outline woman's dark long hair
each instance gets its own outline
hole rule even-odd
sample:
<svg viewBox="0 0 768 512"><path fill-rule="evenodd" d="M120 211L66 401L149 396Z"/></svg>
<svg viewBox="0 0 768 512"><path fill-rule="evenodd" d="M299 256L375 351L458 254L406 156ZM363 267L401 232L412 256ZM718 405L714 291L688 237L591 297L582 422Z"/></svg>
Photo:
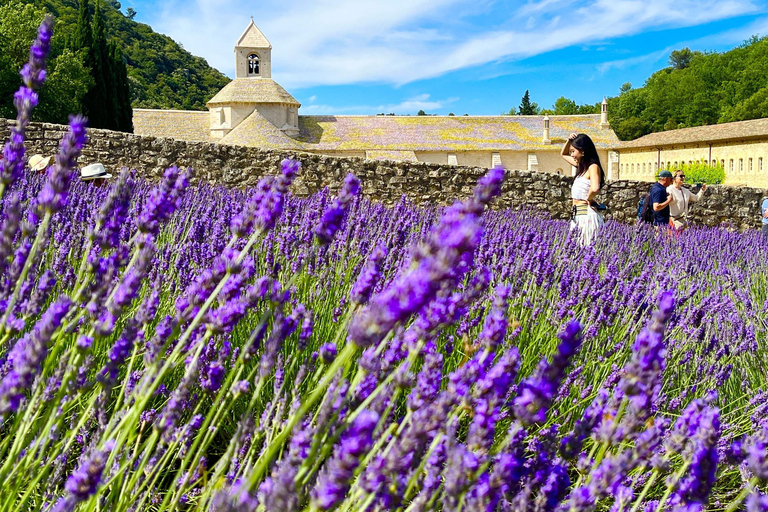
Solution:
<svg viewBox="0 0 768 512"><path fill-rule="evenodd" d="M590 165L594 164L598 165L600 172L600 188L604 187L605 179L605 174L598 155L595 145L588 135L580 133L571 141L571 146L582 152L583 154L578 167L576 176L578 177L584 175L588 170Z"/></svg>

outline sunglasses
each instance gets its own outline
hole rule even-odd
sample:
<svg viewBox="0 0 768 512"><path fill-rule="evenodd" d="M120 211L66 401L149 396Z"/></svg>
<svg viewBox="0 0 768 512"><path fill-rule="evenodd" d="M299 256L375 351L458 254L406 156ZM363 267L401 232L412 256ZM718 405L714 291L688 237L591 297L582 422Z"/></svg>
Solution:
<svg viewBox="0 0 768 512"><path fill-rule="evenodd" d="M678 178L683 178L684 180L685 176L686 175L681 175L683 174L675 176Z"/></svg>

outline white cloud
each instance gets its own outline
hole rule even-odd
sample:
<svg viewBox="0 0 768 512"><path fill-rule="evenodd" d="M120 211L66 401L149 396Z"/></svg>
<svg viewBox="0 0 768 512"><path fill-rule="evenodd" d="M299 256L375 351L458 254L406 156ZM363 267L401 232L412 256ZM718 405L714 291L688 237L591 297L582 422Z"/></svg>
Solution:
<svg viewBox="0 0 768 512"><path fill-rule="evenodd" d="M459 100L459 98L450 98L443 100L432 100L431 95L425 93L404 100L396 104L366 105L338 106L314 104L310 105L303 105L301 109L301 115L327 115L331 114L362 115L368 115L380 113L411 114L416 114L419 110L423 110L429 113L442 108Z"/></svg>
<svg viewBox="0 0 768 512"><path fill-rule="evenodd" d="M664 28L693 26L753 12L758 9L751 0L628 0L548 0L532 1L514 9L503 4L495 6L505 15L472 16L472 8L478 1L462 0L299 0L291 2L267 0L254 4L239 0L197 0L192 4L170 0L155 20L147 20L158 30L181 42L192 53L203 56L214 66L232 76L234 67L233 44L252 16L273 45L273 76L288 89L316 86L371 82L399 85L489 63L514 60L576 45L595 44L616 38ZM620 66L620 60L603 66ZM482 7L491 9L485 0Z"/></svg>

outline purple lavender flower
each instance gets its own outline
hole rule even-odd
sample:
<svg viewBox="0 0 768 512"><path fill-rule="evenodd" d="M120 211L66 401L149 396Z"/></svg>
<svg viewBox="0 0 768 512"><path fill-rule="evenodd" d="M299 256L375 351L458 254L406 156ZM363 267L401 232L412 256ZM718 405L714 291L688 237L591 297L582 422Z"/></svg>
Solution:
<svg viewBox="0 0 768 512"><path fill-rule="evenodd" d="M65 485L67 495L59 500L53 508L53 512L72 512L78 504L86 500L95 494L101 482L103 473L108 456L114 446L114 442L110 441L105 444L102 450L97 449L84 458L77 469L68 479Z"/></svg>
<svg viewBox="0 0 768 512"><path fill-rule="evenodd" d="M23 84L14 96L14 104L18 112L16 126L12 127L10 137L3 149L3 157L0 161L0 191L15 181L23 173L25 148L23 144L25 132L30 121L32 110L38 105L38 97L35 90L41 86L46 77L46 60L50 50L50 42L53 31L53 17L47 14L38 30L37 37L30 49L30 58L28 63L22 68L21 73Z"/></svg>
<svg viewBox="0 0 768 512"><path fill-rule="evenodd" d="M13 252L13 244L15 236L18 231L21 218L21 211L20 198L18 193L11 193L8 197L3 209L2 229L0 231L0 275L5 274L9 257Z"/></svg>
<svg viewBox="0 0 768 512"><path fill-rule="evenodd" d="M681 418L689 437L683 457L689 464L688 470L679 483L676 494L672 499L672 503L707 505L710 490L714 484L719 456L717 450L717 445L720 433L719 411L697 400L691 404ZM675 425L679 431L681 426Z"/></svg>
<svg viewBox="0 0 768 512"><path fill-rule="evenodd" d="M180 205L183 194L188 186L189 170L181 171L176 166L166 169L163 179L160 185L152 190L142 212L137 219L137 226L140 232L156 235L159 231L160 227Z"/></svg>
<svg viewBox="0 0 768 512"><path fill-rule="evenodd" d="M341 226L350 203L355 196L357 196L360 190L360 182L358 178L352 174L348 174L345 178L341 191L330 207L326 209L320 221L313 231L318 241L322 244L327 244L331 242L335 234Z"/></svg>
<svg viewBox="0 0 768 512"><path fill-rule="evenodd" d="M503 285L499 285L496 290L492 308L485 320L484 325L479 337L482 347L488 351L495 351L504 339L508 324L507 316L508 302L510 291L510 287Z"/></svg>
<svg viewBox="0 0 768 512"><path fill-rule="evenodd" d="M534 374L520 383L518 395L513 401L513 409L516 417L527 424L543 422L570 360L582 342L581 333L581 325L576 321L570 321L566 327L565 331L558 336L561 342L551 364L543 359Z"/></svg>
<svg viewBox="0 0 768 512"><path fill-rule="evenodd" d="M674 299L672 293L666 292L661 295L659 310L654 316L650 325L639 334L633 345L632 359L625 368L625 373L619 385L622 390L630 399L636 411L647 411L652 403L657 399L661 385L661 380L665 364L666 348L663 341L665 326L671 315L674 308Z"/></svg>
<svg viewBox="0 0 768 512"><path fill-rule="evenodd" d="M372 435L379 419L378 415L371 411L364 411L359 414L350 428L345 434L332 459L327 463L325 471L320 475L316 486L312 493L312 504L321 510L332 510L344 499L361 456L369 450L373 442Z"/></svg>
<svg viewBox="0 0 768 512"><path fill-rule="evenodd" d="M319 356L321 360L324 364L330 364L335 358L337 354L337 348L335 344L330 342L321 346L319 350Z"/></svg>
<svg viewBox="0 0 768 512"><path fill-rule="evenodd" d="M135 186L135 181L131 171L124 167L115 185L111 189L109 194L99 209L94 228L90 235L97 245L104 249L115 247L118 243L121 228L128 218L131 199Z"/></svg>
<svg viewBox="0 0 768 512"><path fill-rule="evenodd" d="M378 282L380 277L382 268L388 252L385 245L381 243L374 248L369 257L368 261L351 290L350 297L353 302L359 304L363 304L367 303L374 288Z"/></svg>
<svg viewBox="0 0 768 512"><path fill-rule="evenodd" d="M37 201L38 210L50 213L55 213L66 205L70 184L73 177L73 170L77 164L78 159L86 142L86 120L81 116L70 116L69 130L60 143L60 149L55 159L55 165L49 168L45 185L38 196Z"/></svg>
<svg viewBox="0 0 768 512"><path fill-rule="evenodd" d="M747 512L764 512L768 511L768 496L765 495L756 490L754 490L748 497L746 501L746 508Z"/></svg>
<svg viewBox="0 0 768 512"><path fill-rule="evenodd" d="M485 176L479 179L474 191L474 199L479 203L484 205L490 202L495 197L501 194L501 186L503 182L505 173L504 169L500 167L495 167L490 169Z"/></svg>
<svg viewBox="0 0 768 512"><path fill-rule="evenodd" d="M414 256L415 267L400 276L386 289L372 298L369 305L352 318L349 328L349 339L357 345L364 347L377 343L397 324L404 321L435 297L439 289L453 285L468 270L475 250L482 236L482 225L480 216L485 204L472 200L463 203L457 202L446 210L438 223L432 230L425 244L419 245Z"/></svg>
<svg viewBox="0 0 768 512"><path fill-rule="evenodd" d="M51 338L70 309L71 303L67 296L62 296L48 308L31 332L26 335L15 344L8 358L11 369L3 378L0 384L0 421L17 410L23 398L24 391L29 389L40 370L42 363L46 356Z"/></svg>
<svg viewBox="0 0 768 512"><path fill-rule="evenodd" d="M229 486L227 486L215 493L212 503L212 512L252 512L258 509L259 503L258 499L250 494L244 481L238 479Z"/></svg>
<svg viewBox="0 0 768 512"><path fill-rule="evenodd" d="M745 449L747 466L754 476L764 482L768 481L768 427L764 427L762 430L748 439Z"/></svg>

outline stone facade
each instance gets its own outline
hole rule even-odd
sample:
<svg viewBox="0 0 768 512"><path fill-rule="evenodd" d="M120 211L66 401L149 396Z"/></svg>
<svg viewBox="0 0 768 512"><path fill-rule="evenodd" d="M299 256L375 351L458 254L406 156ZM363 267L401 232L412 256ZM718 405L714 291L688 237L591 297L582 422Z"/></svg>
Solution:
<svg viewBox="0 0 768 512"><path fill-rule="evenodd" d="M726 184L734 186L747 185L768 187L768 140L764 141L748 141L737 143L694 144L652 149L622 150L620 154L620 177L627 179L653 181L659 166L664 169L668 164L675 168L684 163L703 162L724 166L726 177Z"/></svg>
<svg viewBox="0 0 768 512"><path fill-rule="evenodd" d="M482 166L470 167L454 165L338 157L322 155L150 137L94 129L89 131L89 142L84 150L81 163L101 162L113 175L123 166L137 169L142 177L152 180L159 179L166 167L172 165L189 166L194 169L193 182L206 181L232 187L252 187L263 175L276 173L283 158L290 156L302 161L303 169L292 190L296 195L305 196L326 187L337 190L347 172L353 172L361 179L363 194L376 200L392 205L404 194L417 203L446 204L471 194L475 183L487 170ZM571 177L520 170L509 170L497 208L529 207L547 210L553 217L565 219L570 215L570 195ZM743 187L712 186L708 188L703 200L694 206L694 222L710 225L729 223L740 229L759 228L759 199L768 194L768 190ZM626 222L635 222L638 199L648 188L648 183L623 180L609 181L599 198L610 207L608 218ZM66 126L32 123L28 130L27 142L28 154L40 153L46 155L55 153ZM0 123L0 138L7 139L12 121L2 119Z"/></svg>

